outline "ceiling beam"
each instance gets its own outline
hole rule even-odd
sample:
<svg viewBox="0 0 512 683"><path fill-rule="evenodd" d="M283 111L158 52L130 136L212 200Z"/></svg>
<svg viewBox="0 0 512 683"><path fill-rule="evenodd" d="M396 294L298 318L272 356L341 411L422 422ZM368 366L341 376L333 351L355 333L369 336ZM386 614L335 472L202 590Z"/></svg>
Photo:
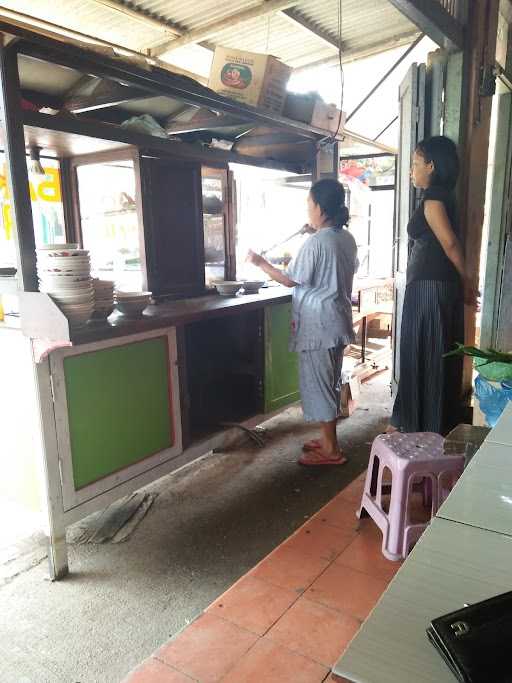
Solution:
<svg viewBox="0 0 512 683"><path fill-rule="evenodd" d="M464 26L447 12L438 0L390 0L391 4L441 47L451 50L463 50L465 34Z"/></svg>
<svg viewBox="0 0 512 683"><path fill-rule="evenodd" d="M289 9L281 10L281 14L295 25L304 29L309 33L322 40L328 45L338 50L339 48L339 38L334 34L323 29L314 22L306 18L302 13L295 9Z"/></svg>
<svg viewBox="0 0 512 683"><path fill-rule="evenodd" d="M94 2L117 13L134 20L142 24L176 38L181 36L186 33L186 28L176 23L137 8L131 7L123 0L91 0ZM201 46L211 51L215 50L215 46L207 42L200 42Z"/></svg>
<svg viewBox="0 0 512 683"><path fill-rule="evenodd" d="M186 45L200 42L211 37L220 31L233 27L241 23L286 9L296 5L299 0L267 0L258 5L236 13L226 16L219 20L216 20L184 34L180 37L163 43L150 50L150 55L158 57L164 54L175 50Z"/></svg>
<svg viewBox="0 0 512 683"><path fill-rule="evenodd" d="M343 139L344 141L348 139L353 141L367 146L373 148L379 149L382 151L395 155L399 152L396 148L386 145L375 140L370 139L357 133L344 129L343 134ZM343 141L341 144L343 150Z"/></svg>
<svg viewBox="0 0 512 683"><path fill-rule="evenodd" d="M148 62L173 73L193 79L205 86L209 80L202 76L154 58L150 58L145 54L87 34L55 24L21 12L0 6L0 18L12 25L24 30L32 31L48 38L62 42L72 40L80 43L87 48L92 49L96 46L108 48L118 55L131 57Z"/></svg>
<svg viewBox="0 0 512 683"><path fill-rule="evenodd" d="M171 22L160 20L141 10L131 8L123 2L119 0L91 0L95 3L105 7L145 25L174 36L180 36L184 32L181 28Z"/></svg>
<svg viewBox="0 0 512 683"><path fill-rule="evenodd" d="M408 45L418 38L420 34L418 30L407 33L384 42L378 42L361 49L345 49L342 54L342 62L347 63L373 56L380 53ZM331 67L339 65L339 58L337 54L332 56L326 57L314 62L300 66L294 68L294 74L302 73L322 66Z"/></svg>

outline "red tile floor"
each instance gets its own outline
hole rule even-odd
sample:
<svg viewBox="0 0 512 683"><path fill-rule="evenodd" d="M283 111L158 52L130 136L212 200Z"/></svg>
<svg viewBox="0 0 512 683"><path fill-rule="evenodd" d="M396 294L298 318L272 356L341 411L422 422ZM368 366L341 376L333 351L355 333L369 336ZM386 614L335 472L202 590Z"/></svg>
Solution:
<svg viewBox="0 0 512 683"><path fill-rule="evenodd" d="M361 498L365 474L363 473L289 538L213 603L203 614L155 653L125 679L125 683L317 683L331 679L331 669L400 567L400 563L387 561L381 554L381 534L370 519L363 520L358 530L355 513Z"/></svg>

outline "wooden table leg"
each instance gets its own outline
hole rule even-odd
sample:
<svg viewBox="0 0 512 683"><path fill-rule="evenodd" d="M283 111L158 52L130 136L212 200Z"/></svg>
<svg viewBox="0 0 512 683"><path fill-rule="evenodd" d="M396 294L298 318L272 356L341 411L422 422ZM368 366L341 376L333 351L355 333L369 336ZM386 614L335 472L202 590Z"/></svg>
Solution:
<svg viewBox="0 0 512 683"><path fill-rule="evenodd" d="M361 333L362 337L361 342L361 360L364 364L366 360L366 353L367 331L367 316L365 315L362 320L362 329Z"/></svg>

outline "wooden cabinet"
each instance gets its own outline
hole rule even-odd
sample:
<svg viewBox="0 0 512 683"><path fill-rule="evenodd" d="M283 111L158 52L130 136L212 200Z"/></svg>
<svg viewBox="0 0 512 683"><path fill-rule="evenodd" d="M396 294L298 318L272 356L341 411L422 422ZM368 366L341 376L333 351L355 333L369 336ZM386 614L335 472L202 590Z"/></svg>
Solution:
<svg viewBox="0 0 512 683"><path fill-rule="evenodd" d="M187 426L185 430L194 439L218 432L225 423L242 422L263 412L263 392L262 313L262 309L254 311L240 311L234 315L195 322L185 326L186 385Z"/></svg>
<svg viewBox="0 0 512 683"><path fill-rule="evenodd" d="M55 404L55 418L62 485L64 510L68 510L97 496L123 485L132 479L178 456L182 451L179 386L175 328L56 350L51 356L50 367Z"/></svg>
<svg viewBox="0 0 512 683"><path fill-rule="evenodd" d="M299 387L298 355L288 350L291 315L291 303L268 306L265 310L265 369L264 394L265 412L272 412L300 399Z"/></svg>
<svg viewBox="0 0 512 683"><path fill-rule="evenodd" d="M165 158L159 158L141 153L139 157L139 170L140 176L146 264L148 287L155 297L168 296L194 296L203 293L205 287L201 171L201 164Z"/></svg>

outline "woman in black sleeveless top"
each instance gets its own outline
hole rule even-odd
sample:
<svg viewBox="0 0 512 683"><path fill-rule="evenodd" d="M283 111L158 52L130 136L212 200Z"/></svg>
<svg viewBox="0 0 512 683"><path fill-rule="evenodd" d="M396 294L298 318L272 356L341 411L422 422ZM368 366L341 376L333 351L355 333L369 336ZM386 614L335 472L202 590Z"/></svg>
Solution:
<svg viewBox="0 0 512 683"><path fill-rule="evenodd" d="M389 431L401 430L407 432L430 431L445 434L459 422L462 361L457 358L444 359L443 355L454 347L455 342L464 342L464 290L467 294L467 303L474 303L476 297L466 278L463 252L459 240L453 192L458 177L459 165L456 145L446 137L436 136L421 142L414 153L411 175L414 186L424 191L421 202L409 221L410 254L407 271L407 282L402 317L400 345L400 379Z"/></svg>

